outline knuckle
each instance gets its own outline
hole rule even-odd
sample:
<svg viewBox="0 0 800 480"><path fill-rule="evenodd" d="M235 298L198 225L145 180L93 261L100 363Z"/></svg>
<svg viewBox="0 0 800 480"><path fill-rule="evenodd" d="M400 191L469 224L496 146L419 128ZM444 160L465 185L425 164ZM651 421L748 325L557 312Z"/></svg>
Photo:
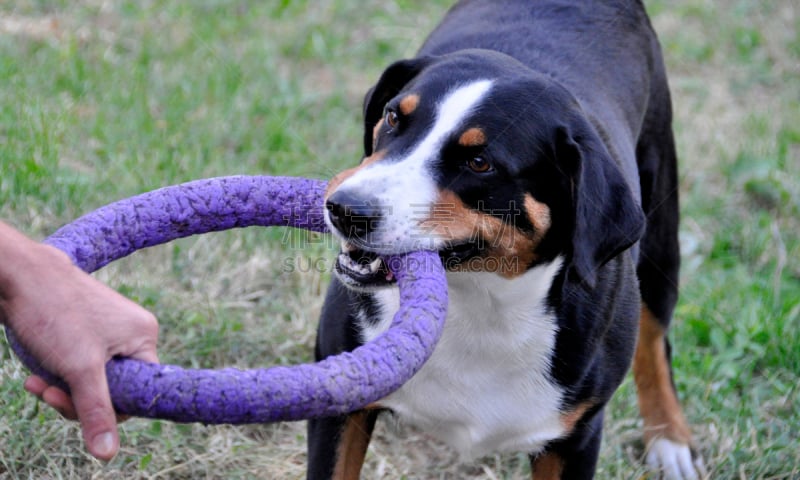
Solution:
<svg viewBox="0 0 800 480"><path fill-rule="evenodd" d="M148 334L153 335L157 334L159 329L159 325L157 319L153 313L145 309L141 309L136 319L135 319L139 328L144 332Z"/></svg>

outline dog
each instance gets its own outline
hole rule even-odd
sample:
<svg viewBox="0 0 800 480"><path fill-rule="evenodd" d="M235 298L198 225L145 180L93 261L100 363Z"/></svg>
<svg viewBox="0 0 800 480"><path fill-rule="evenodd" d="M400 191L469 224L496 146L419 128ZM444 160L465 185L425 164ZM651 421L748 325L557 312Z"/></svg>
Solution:
<svg viewBox="0 0 800 480"><path fill-rule="evenodd" d="M641 0L465 0L456 4L429 36L415 58L397 61L386 69L364 100L364 156L359 165L332 177L325 194L325 221L342 243L321 315L315 350L317 360L354 349L387 329L398 306L398 290L384 257L419 249L437 250L447 273L449 304L443 336L425 366L401 388L362 411L308 422L308 479L358 479L377 416L386 411L471 456L508 451L528 453L535 479L583 479L595 476L605 406L632 365L644 427L647 463L671 479L699 478L703 471L673 386L667 330L677 298L679 267L677 165L671 122L671 100L659 45Z"/></svg>

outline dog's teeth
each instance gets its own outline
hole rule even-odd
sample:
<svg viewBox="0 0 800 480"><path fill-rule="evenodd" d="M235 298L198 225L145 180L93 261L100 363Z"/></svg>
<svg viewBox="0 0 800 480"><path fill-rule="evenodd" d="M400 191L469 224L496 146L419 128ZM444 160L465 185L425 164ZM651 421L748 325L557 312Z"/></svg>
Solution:
<svg viewBox="0 0 800 480"><path fill-rule="evenodd" d="M347 253L349 253L356 250L356 247L351 244L348 242L343 240L342 242L341 240L341 248L342 252Z"/></svg>
<svg viewBox="0 0 800 480"><path fill-rule="evenodd" d="M351 269L353 268L354 264L353 260L347 255L343 253L339 255L339 263L344 266Z"/></svg>
<svg viewBox="0 0 800 480"><path fill-rule="evenodd" d="M369 264L369 268L370 272L375 273L379 269L381 262L381 258L377 258Z"/></svg>
<svg viewBox="0 0 800 480"><path fill-rule="evenodd" d="M362 258L361 261L352 258L350 254L344 251L345 249L352 248L348 243L342 241L342 250L337 257L338 262L341 267L355 273L366 276L373 275L379 271L383 262L380 258L376 258L368 263L361 263L367 258Z"/></svg>

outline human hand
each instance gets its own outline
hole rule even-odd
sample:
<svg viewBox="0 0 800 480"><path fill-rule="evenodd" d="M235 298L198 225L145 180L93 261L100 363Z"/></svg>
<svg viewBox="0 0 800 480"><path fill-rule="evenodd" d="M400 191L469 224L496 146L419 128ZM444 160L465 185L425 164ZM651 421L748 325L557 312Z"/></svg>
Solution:
<svg viewBox="0 0 800 480"><path fill-rule="evenodd" d="M96 458L110 460L119 450L119 438L105 374L105 363L114 356L126 356L149 362L158 362L156 351L158 323L151 313L76 267L64 253L52 247L33 241L0 223L0 249L5 259L0 268L0 321L13 329L21 343L51 372L63 379L70 387L70 395L57 387L48 384L39 376L30 376L25 383L25 388L68 418L79 419L87 448Z"/></svg>

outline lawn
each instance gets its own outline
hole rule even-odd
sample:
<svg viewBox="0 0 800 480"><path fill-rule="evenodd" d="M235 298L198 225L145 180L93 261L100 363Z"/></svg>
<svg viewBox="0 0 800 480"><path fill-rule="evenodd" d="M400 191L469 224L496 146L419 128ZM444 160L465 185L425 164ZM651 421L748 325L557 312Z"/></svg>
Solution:
<svg viewBox="0 0 800 480"><path fill-rule="evenodd" d="M62 224L103 204L155 188L209 176L240 174L298 175L325 178L359 161L361 96L390 61L412 55L449 2L345 0L259 2L206 0L192 2L13 0L0 4L0 218L36 238L44 238ZM671 333L677 384L700 451L715 479L800 479L800 9L793 0L653 0L646 2L663 43L673 94L682 184L682 294ZM264 366L311 361L315 325L333 258L331 242L309 242L278 229L247 229L187 239L137 253L98 272L97 276L155 313L161 323L161 361L197 367ZM22 391L23 370L0 338L0 478L303 478L305 470L304 423L238 427L189 425L134 419L121 425L123 451L107 465L86 455L77 428ZM491 456L464 463L449 449L410 429L384 421L378 426L363 478L452 479L528 479L529 469L524 455ZM598 479L632 479L644 474L634 387L628 378L610 405Z"/></svg>

